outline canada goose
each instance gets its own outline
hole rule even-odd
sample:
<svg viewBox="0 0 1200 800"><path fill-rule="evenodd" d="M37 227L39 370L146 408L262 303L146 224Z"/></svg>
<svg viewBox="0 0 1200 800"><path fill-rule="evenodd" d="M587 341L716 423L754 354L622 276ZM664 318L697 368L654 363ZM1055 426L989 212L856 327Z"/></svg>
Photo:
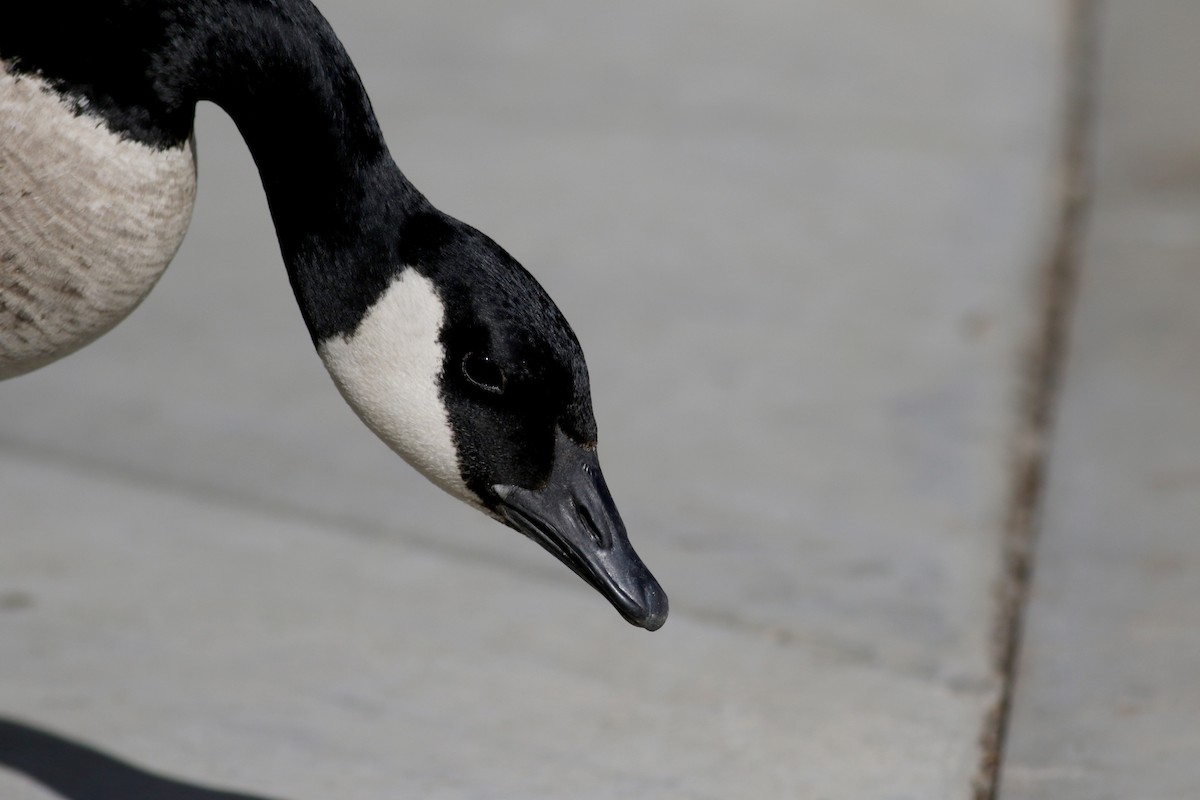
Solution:
<svg viewBox="0 0 1200 800"><path fill-rule="evenodd" d="M0 379L33 370L90 343L131 312L159 278L186 233L195 194L193 119L197 101L212 100L234 119L259 169L292 287L315 346L343 397L372 431L436 485L538 542L606 597L629 622L654 631L667 619L667 598L632 547L599 468L587 370L577 338L555 305L535 279L489 237L435 209L394 165L355 68L327 22L307 0L82 0L66 4L23 2L5 11L0 30Z"/></svg>

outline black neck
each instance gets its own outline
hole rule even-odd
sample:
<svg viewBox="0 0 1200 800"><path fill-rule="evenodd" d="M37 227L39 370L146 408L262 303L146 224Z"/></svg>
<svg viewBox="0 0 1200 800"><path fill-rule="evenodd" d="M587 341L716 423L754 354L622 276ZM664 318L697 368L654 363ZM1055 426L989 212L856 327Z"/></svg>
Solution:
<svg viewBox="0 0 1200 800"><path fill-rule="evenodd" d="M367 96L355 68L327 22L307 0L206 0L185 6L160 72L163 93L175 92L189 104L208 99L225 109L236 123L257 163L286 258L297 256L314 238L329 242L341 235L360 236L363 213L382 202L392 205L390 212L404 214L420 203L420 197L393 164Z"/></svg>
<svg viewBox="0 0 1200 800"><path fill-rule="evenodd" d="M392 162L359 75L328 23L308 0L82 0L76 3L21 2L0 26L0 55L14 70L42 74L68 96L86 99L88 112L100 114L116 133L155 147L179 146L190 135L196 102L207 99L224 108L239 128L259 169L289 273L306 319L317 337L323 304L337 303L337 295L358 291L365 279L354 271L381 269L395 254L364 252L371 247L387 248L394 237L378 235L382 226L396 227L428 204Z"/></svg>

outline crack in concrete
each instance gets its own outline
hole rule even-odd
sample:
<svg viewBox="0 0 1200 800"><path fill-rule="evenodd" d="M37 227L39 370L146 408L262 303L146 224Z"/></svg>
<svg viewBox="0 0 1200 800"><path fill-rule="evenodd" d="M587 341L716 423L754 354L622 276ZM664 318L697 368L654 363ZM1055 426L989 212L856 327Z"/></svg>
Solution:
<svg viewBox="0 0 1200 800"><path fill-rule="evenodd" d="M1011 466L1010 496L1004 530L1004 565L998 591L993 648L994 668L1001 684L997 699L982 723L981 760L972 787L974 800L998 800L1004 760L1004 751L1016 682L1024 615L1034 566L1033 557L1044 493L1049 441L1052 433L1065 355L1069 324L1079 272L1080 248L1088 212L1096 50L1100 8L1099 0L1068 0L1064 112L1060 158L1058 213L1038 292L1038 319L1025 359L1026 372Z"/></svg>
<svg viewBox="0 0 1200 800"><path fill-rule="evenodd" d="M135 489L157 491L202 503L210 503L231 510L287 522L296 522L312 528L381 543L403 544L440 557L492 568L498 567L550 584L565 585L574 581L556 580L552 563L543 571L521 562L496 558L493 554L479 552L419 533L415 528L398 523L386 528L351 514L341 514L269 498L206 482L182 478L167 471L146 470L118 461L7 437L0 436L0 456L13 456L89 479L98 478Z"/></svg>

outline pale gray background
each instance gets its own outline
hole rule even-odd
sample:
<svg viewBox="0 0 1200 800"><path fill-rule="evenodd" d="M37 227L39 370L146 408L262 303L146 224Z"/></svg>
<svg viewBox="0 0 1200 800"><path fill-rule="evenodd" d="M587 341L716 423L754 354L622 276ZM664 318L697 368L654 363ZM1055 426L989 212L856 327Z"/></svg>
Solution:
<svg viewBox="0 0 1200 800"><path fill-rule="evenodd" d="M0 711L79 739L167 776L288 800L307 798L967 798L982 759L979 741L1002 688L993 649L1004 530L1029 347L1037 335L1038 286L1056 226L1069 7L1055 2L618 0L598 3L343 0L323 6L360 68L398 163L434 202L494 236L542 280L575 326L590 360L605 469L636 544L671 596L672 619L653 636L627 626L599 597L539 549L429 487L358 424L324 374L293 304L253 166L230 121L208 106L198 116L200 193L193 227L175 263L144 306L110 336L69 360L0 387L0 600ZM47 798L23 778L0 771L4 798ZM1017 726L1034 722L1019 683Z"/></svg>

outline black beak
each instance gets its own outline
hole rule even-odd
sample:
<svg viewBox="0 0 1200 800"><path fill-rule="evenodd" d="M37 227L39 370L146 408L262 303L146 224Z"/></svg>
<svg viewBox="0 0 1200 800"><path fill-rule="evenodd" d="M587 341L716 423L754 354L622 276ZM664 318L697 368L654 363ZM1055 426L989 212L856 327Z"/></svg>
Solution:
<svg viewBox="0 0 1200 800"><path fill-rule="evenodd" d="M558 430L552 472L546 484L535 491L502 484L492 488L500 498L497 510L508 524L545 548L608 599L621 615L632 624L654 631L665 623L668 612L667 596L629 543L625 529L605 482L594 450L585 449Z"/></svg>

